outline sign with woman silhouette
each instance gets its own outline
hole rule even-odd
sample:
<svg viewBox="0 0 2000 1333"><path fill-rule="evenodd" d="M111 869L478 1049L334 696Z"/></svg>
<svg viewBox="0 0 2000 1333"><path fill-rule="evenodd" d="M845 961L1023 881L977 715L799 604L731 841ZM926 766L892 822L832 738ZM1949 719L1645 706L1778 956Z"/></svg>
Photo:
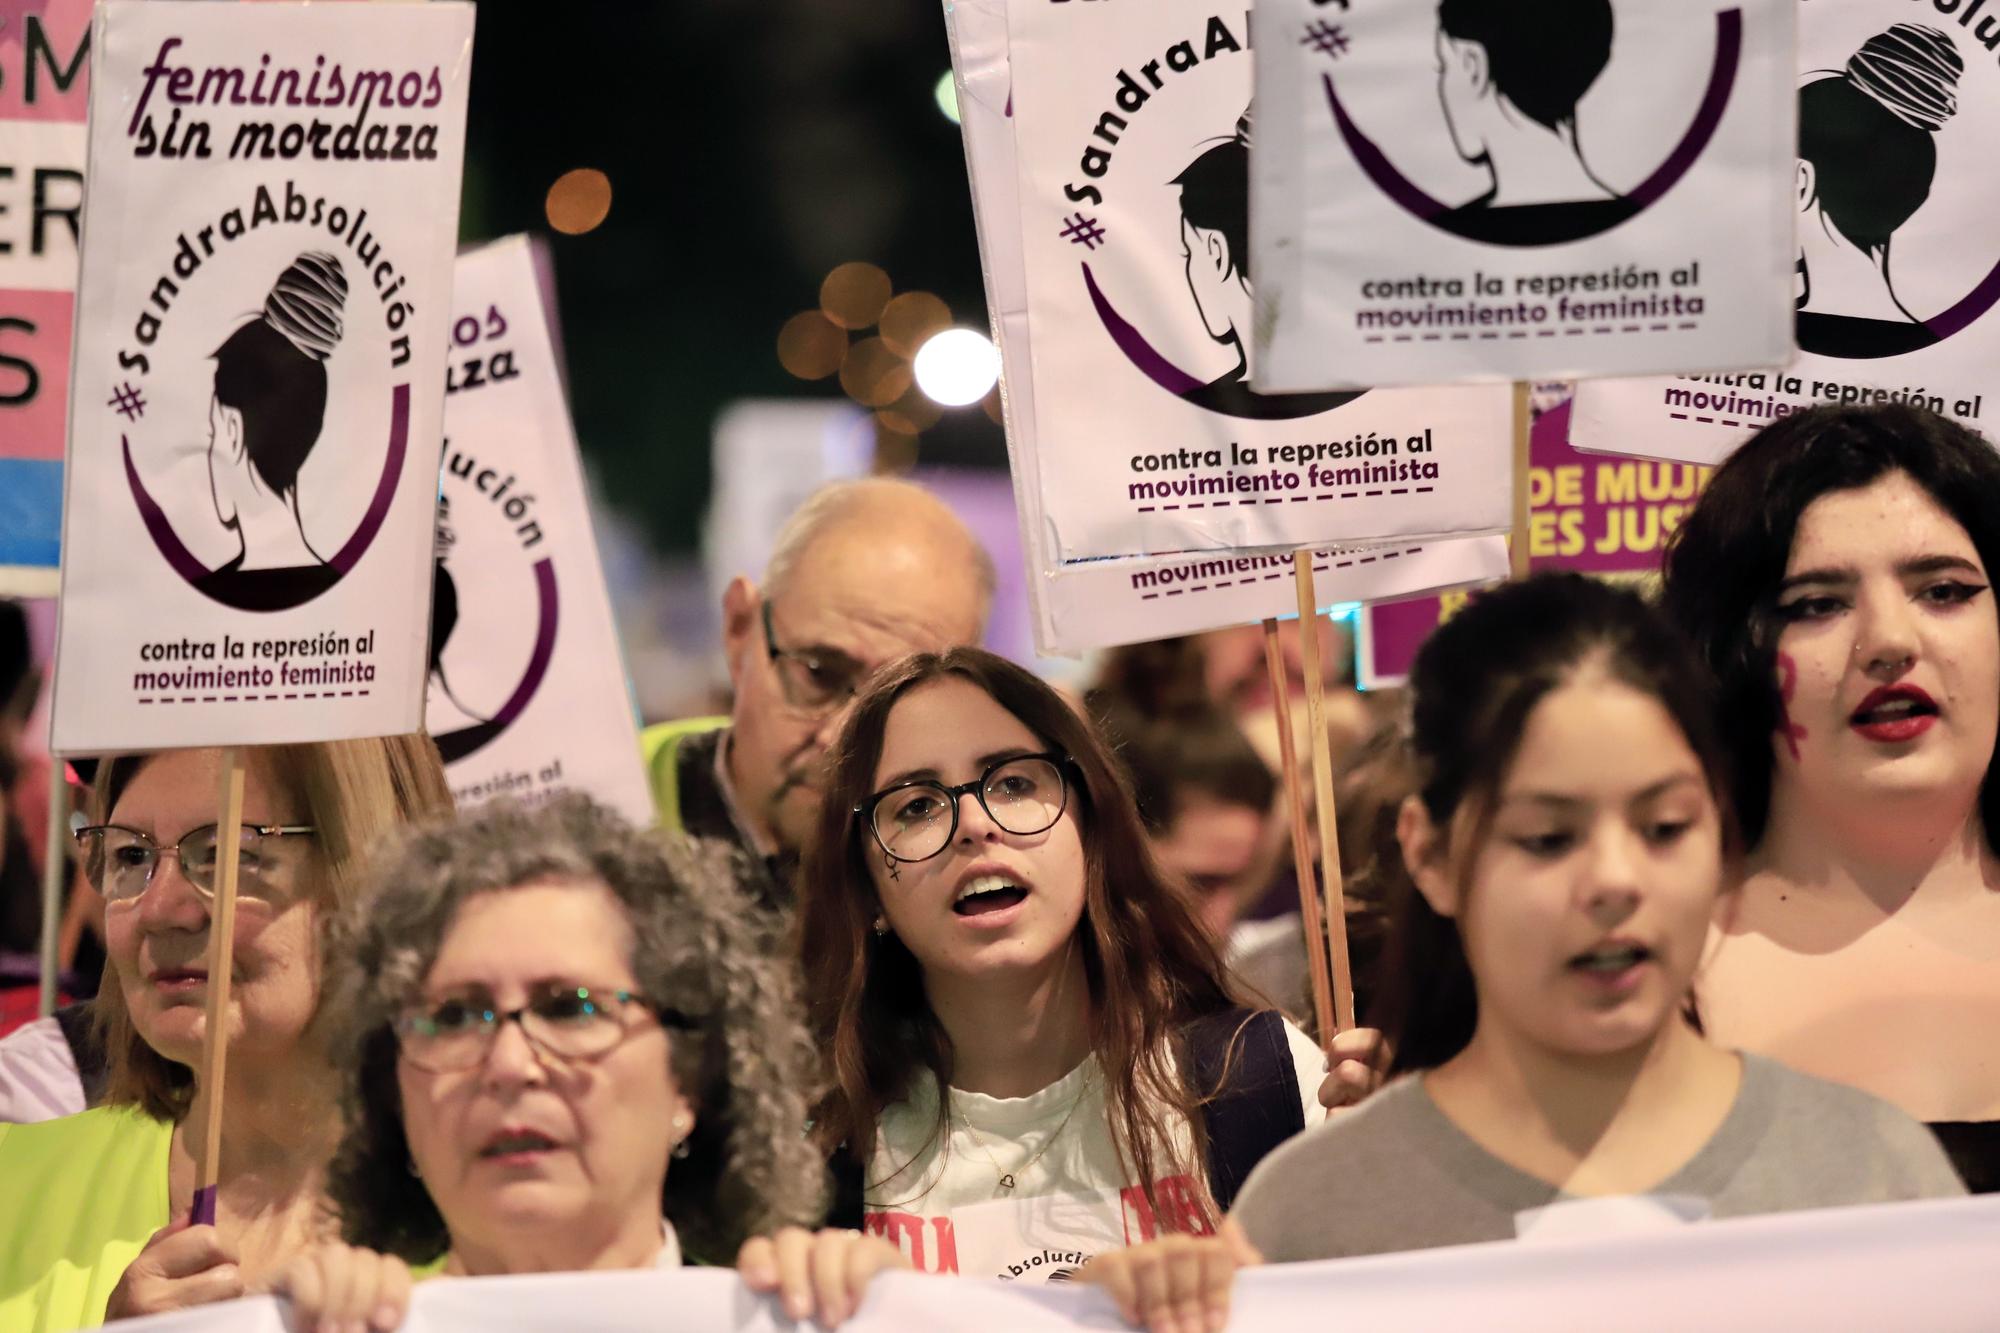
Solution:
<svg viewBox="0 0 2000 1333"><path fill-rule="evenodd" d="M1011 441L1025 516L1053 567L1232 548L1288 548L1493 532L1507 523L1508 402L1492 389L1268 395L1253 388L1253 307L1258 288L1250 248L1249 177L1262 122L1251 102L1252 61L1245 15L1192 0L1051 6L1044 0L995 0L953 20L955 54L975 120L994 97L1002 149L982 151L995 135L967 130L983 248L1009 388Z"/></svg>
<svg viewBox="0 0 2000 1333"><path fill-rule="evenodd" d="M1991 434L1986 397L2000 398L1995 368L2000 356L2000 236L1991 223L2000 202L2000 178L1990 168L1990 143L2000 120L2000 12L1950 0L1818 0L1801 6L1798 63L1793 85L1799 120L1798 145L1778 175L1796 219L1796 239L1786 266L1799 355L1776 371L1590 383L1579 389L1574 434L1592 449L1714 463L1770 420L1821 402L1915 401Z"/></svg>
<svg viewBox="0 0 2000 1333"><path fill-rule="evenodd" d="M1774 294L1787 271L1791 210L1768 176L1794 153L1789 85L1794 0L1259 0L1258 89L1267 125L1253 181L1254 250L1269 279L1258 304L1257 388L1327 391L1348 386L1641 372L1688 364L1727 368L1773 363L1790 351L1790 326Z"/></svg>
<svg viewBox="0 0 2000 1333"><path fill-rule="evenodd" d="M422 725L423 660L446 338L472 21L471 6L161 6L120 1L99 6L93 29L89 190L70 403L54 741L64 751L327 739L410 731Z"/></svg>
<svg viewBox="0 0 2000 1333"><path fill-rule="evenodd" d="M525 237L515 237L463 254L455 265L443 465L440 471L426 719L461 805L504 794L534 801L565 789L581 789L643 823L654 818L616 633L592 532L581 463L566 407L535 250Z"/></svg>

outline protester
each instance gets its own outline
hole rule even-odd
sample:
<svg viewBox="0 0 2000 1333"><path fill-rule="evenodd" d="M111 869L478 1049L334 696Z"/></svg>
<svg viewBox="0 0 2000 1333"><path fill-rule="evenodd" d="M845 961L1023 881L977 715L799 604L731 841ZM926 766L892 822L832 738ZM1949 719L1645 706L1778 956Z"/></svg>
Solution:
<svg viewBox="0 0 2000 1333"><path fill-rule="evenodd" d="M1976 1191L2000 1190L2000 1071L1991 1036L2000 1026L2000 785L1994 742L2000 725L2000 628L1988 574L2000 557L2000 460L1988 443L1955 423L1912 406L1814 409L1767 427L1720 468L1680 531L1667 561L1663 604L1694 640L1715 678L1740 818L1752 848L1748 877L1699 984L1702 1016L1716 1039L1872 1092L1933 1125Z"/></svg>
<svg viewBox="0 0 2000 1333"><path fill-rule="evenodd" d="M451 800L434 746L423 736L263 747L247 750L226 1085L218 1106L194 1075L202 1051L220 751L186 750L128 757L100 765L95 796L96 823L80 832L88 873L105 897L111 968L92 1009L111 1064L103 1107L62 1119L0 1129L0 1327L71 1328L235 1297L281 1268L324 1230L324 1174L339 1127L332 1091L338 1079L316 1031L321 996L318 940L324 920L358 893L360 861L382 835L405 820L448 811ZM215 1225L190 1225L197 1135L211 1112L224 1118Z"/></svg>
<svg viewBox="0 0 2000 1333"><path fill-rule="evenodd" d="M818 1217L825 1164L802 1133L814 1067L788 970L762 951L725 858L663 845L584 797L570 794L534 810L506 800L418 833L376 869L376 893L342 918L330 964L331 1050L342 1073L346 1124L329 1179L346 1244L322 1245L296 1261L279 1284L309 1326L395 1328L407 1305L412 1270L471 1276L728 1263L749 1236ZM895 1254L879 1240L871 1247L885 1263Z"/></svg>
<svg viewBox="0 0 2000 1333"><path fill-rule="evenodd" d="M808 1019L836 1085L814 1112L815 1129L845 1185L833 1218L894 1240L917 1269L994 1276L1011 1254L1056 1253L1071 1270L1130 1222L1145 1234L1208 1230L1256 1159L1320 1113L1313 1094L1323 1068L1321 1052L1274 1013L1243 1010L1231 994L1214 945L1149 853L1129 790L1091 727L1041 680L990 653L967 648L909 658L873 681L841 735L803 882L800 920ZM980 1242L996 1204L1021 1231L1014 1245ZM812 1247L796 1246L793 1264L810 1266ZM822 1254L845 1242L823 1237Z"/></svg>
<svg viewBox="0 0 2000 1333"><path fill-rule="evenodd" d="M1130 1316L1147 1318L1192 1304L1218 1315L1226 1302L1226 1271L1253 1254L1282 1263L1560 1233L1963 1193L1942 1152L1922 1127L1880 1099L1705 1042L1685 1005L1717 899L1732 883L1737 855L1723 756L1693 662L1673 632L1635 594L1576 575L1545 575L1484 595L1435 633L1415 662L1412 743L1421 792L1400 813L1399 834L1414 887L1399 908L1381 1007L1400 1079L1358 1108L1276 1150L1243 1187L1224 1238L1124 1252L1092 1269Z"/></svg>
<svg viewBox="0 0 2000 1333"><path fill-rule="evenodd" d="M642 740L660 823L671 832L743 853L743 886L782 925L791 908L797 858L818 813L825 755L857 690L872 670L907 653L978 641L995 588L991 559L951 511L922 487L893 479L838 482L816 493L781 528L761 588L745 575L732 580L723 597L724 646L735 696L730 718L675 722L649 728Z"/></svg>

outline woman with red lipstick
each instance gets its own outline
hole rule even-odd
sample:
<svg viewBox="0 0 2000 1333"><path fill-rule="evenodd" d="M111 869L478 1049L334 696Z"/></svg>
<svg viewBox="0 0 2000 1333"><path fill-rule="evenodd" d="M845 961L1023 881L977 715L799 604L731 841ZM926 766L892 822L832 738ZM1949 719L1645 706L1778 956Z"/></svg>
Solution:
<svg viewBox="0 0 2000 1333"><path fill-rule="evenodd" d="M834 1215L895 1243L918 1270L1038 1282L1069 1277L1091 1256L1134 1235L1208 1232L1250 1167L1277 1142L1323 1116L1315 1096L1324 1068L1320 1051L1277 1015L1238 1008L1211 940L1151 856L1127 783L1091 725L1034 675L989 653L967 648L908 658L878 676L857 703L835 753L824 817L806 862L800 927L808 1018L835 1083L814 1114L815 1128L853 1189ZM800 1236L778 1266L796 1279L809 1264ZM811 1313L811 1292L788 1287L794 1316Z"/></svg>
<svg viewBox="0 0 2000 1333"><path fill-rule="evenodd" d="M1255 1250L1266 1262L1304 1261L1534 1236L1682 1225L1693 1220L1963 1193L1942 1152L1920 1125L1879 1099L1704 1041L1686 1006L1713 910L1735 872L1733 821L1721 802L1725 766L1694 665L1674 632L1636 594L1576 575L1544 575L1482 595L1432 635L1413 667L1410 745L1418 790L1403 803L1397 831L1411 879L1396 913L1377 1011L1403 1077L1354 1110L1279 1147L1243 1186L1222 1238L1121 1251L1086 1273L1153 1328L1192 1326L1178 1312L1197 1305L1212 1319L1226 1307L1229 1271Z"/></svg>
<svg viewBox="0 0 2000 1333"><path fill-rule="evenodd" d="M2000 1069L1991 1037L2000 1025L2000 780L1994 776L1996 731L2000 731L2000 627L1989 575L2000 555L2000 456L1979 436L1919 408L1822 408L1769 426L1722 465L1680 531L1667 561L1664 606L1695 641L1715 678L1739 814L1751 848L1746 885L1722 919L1698 988L1702 1016L1717 1039L1873 1092L1932 1125L1976 1191L2000 1190Z"/></svg>
<svg viewBox="0 0 2000 1333"><path fill-rule="evenodd" d="M111 1064L103 1105L64 1119L0 1130L0 1329L65 1329L233 1298L274 1274L325 1233L325 1170L340 1127L332 1093L338 1079L320 1038L320 937L332 912L358 895L361 859L395 825L450 810L450 796L436 751L426 737L259 747L247 752L226 1087L215 1225L190 1225L194 1135L214 1108L193 1074L203 1045L219 751L189 750L126 757L99 764L92 823L77 834L90 882L102 893L110 966L92 1009Z"/></svg>

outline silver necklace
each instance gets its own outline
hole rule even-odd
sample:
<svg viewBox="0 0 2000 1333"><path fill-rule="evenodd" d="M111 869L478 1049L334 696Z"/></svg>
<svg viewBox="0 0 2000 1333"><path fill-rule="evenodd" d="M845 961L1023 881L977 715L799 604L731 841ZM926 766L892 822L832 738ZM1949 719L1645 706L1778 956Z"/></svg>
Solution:
<svg viewBox="0 0 2000 1333"><path fill-rule="evenodd" d="M954 1109L957 1119L997 1173L997 1188L1003 1193L1014 1190L1017 1183L1017 1172L1024 1173L1038 1162L1062 1134L1085 1098L1089 1087L1089 1073L1086 1071L1078 1093L1062 1120L1036 1151L1013 1172L1002 1168L985 1141L962 1111Z"/></svg>

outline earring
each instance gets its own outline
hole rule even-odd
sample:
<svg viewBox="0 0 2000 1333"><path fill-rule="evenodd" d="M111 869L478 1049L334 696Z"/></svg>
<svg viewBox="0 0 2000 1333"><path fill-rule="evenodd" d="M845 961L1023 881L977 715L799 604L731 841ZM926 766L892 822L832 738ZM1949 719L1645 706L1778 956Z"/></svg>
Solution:
<svg viewBox="0 0 2000 1333"><path fill-rule="evenodd" d="M889 928L884 915L877 913L873 923L873 932L877 937L885 936L888 932Z"/></svg>
<svg viewBox="0 0 2000 1333"><path fill-rule="evenodd" d="M676 1115L672 1123L672 1130L678 1137L671 1152L673 1158L683 1160L690 1155L691 1121L686 1115Z"/></svg>

